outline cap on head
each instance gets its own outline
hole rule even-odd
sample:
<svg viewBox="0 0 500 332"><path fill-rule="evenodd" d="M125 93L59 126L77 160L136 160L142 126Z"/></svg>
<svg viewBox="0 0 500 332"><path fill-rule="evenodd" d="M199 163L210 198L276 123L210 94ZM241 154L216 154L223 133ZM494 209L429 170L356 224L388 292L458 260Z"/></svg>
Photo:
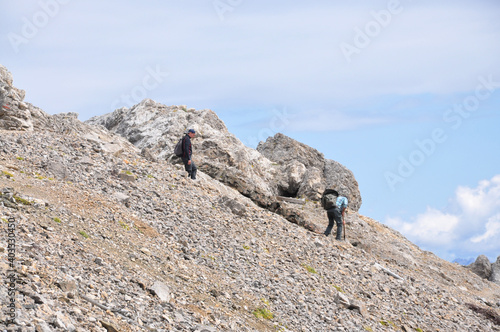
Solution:
<svg viewBox="0 0 500 332"><path fill-rule="evenodd" d="M194 129L190 129L189 128L188 133L195 133L195 130Z"/></svg>

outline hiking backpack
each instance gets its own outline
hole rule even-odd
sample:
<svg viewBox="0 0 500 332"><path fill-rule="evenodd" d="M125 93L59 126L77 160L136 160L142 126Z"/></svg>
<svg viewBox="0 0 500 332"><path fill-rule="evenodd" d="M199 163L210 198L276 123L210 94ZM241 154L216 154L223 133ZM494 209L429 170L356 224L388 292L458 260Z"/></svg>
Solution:
<svg viewBox="0 0 500 332"><path fill-rule="evenodd" d="M174 149L174 154L179 157L182 157L183 155L183 143L184 137L179 140Z"/></svg>
<svg viewBox="0 0 500 332"><path fill-rule="evenodd" d="M328 210L335 207L337 198L339 195L337 191L333 189L326 189L323 194L321 198L321 203L324 209Z"/></svg>

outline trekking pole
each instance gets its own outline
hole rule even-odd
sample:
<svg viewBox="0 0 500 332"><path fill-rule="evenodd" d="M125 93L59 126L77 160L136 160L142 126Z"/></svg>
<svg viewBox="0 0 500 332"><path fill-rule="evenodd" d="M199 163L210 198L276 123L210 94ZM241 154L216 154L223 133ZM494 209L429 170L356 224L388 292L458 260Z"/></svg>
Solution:
<svg viewBox="0 0 500 332"><path fill-rule="evenodd" d="M345 221L344 214L342 214L342 220L343 224L344 228L343 226L344 234L344 242L346 239L346 226ZM347 213L346 211L345 213Z"/></svg>

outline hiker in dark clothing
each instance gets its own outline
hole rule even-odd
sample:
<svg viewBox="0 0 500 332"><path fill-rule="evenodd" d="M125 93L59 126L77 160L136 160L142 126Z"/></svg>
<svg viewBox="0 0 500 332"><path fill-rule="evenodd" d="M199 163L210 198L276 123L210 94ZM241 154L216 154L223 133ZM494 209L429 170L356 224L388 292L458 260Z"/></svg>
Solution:
<svg viewBox="0 0 500 332"><path fill-rule="evenodd" d="M342 231L344 224L344 218L346 209L348 205L348 201L346 197L342 196L338 196L335 205L331 208L327 210L327 215L329 220L329 224L324 234L327 236L329 236L336 221L337 227L336 240L341 240Z"/></svg>
<svg viewBox="0 0 500 332"><path fill-rule="evenodd" d="M196 176L197 168L195 164L191 159L192 155L192 148L191 139L195 137L195 130L191 129L189 129L186 135L183 140L183 152L182 159L185 166L185 169L188 173L188 175L191 179L196 180Z"/></svg>

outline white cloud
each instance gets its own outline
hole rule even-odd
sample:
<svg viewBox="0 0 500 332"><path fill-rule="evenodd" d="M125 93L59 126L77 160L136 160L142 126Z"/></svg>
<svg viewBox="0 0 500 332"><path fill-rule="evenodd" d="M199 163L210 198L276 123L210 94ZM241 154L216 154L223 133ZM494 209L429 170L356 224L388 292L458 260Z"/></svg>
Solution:
<svg viewBox="0 0 500 332"><path fill-rule="evenodd" d="M489 215L500 208L500 175L498 175L489 180L482 180L476 188L459 187L456 192L456 199L464 213L471 217L475 216L484 217Z"/></svg>
<svg viewBox="0 0 500 332"><path fill-rule="evenodd" d="M438 210L430 208L427 208L426 212L417 216L413 222L405 222L398 218L388 218L386 224L398 230L403 234L407 236L418 244L426 245L445 244L452 244L456 238L455 232L460 221L459 217L454 215L448 214Z"/></svg>
<svg viewBox="0 0 500 332"><path fill-rule="evenodd" d="M434 252L442 257L449 259L459 257L466 258L483 254L494 260L500 253L500 175L496 175L492 179L480 181L475 188L459 186L449 204L455 208L439 210L430 207L423 213L408 221L403 220L397 217L388 217L385 223L400 232L418 245Z"/></svg>
<svg viewBox="0 0 500 332"><path fill-rule="evenodd" d="M493 238L494 239L500 240L500 214L498 214L493 217L489 219L485 226L486 230L484 234L472 238L470 242L476 243L485 242Z"/></svg>

